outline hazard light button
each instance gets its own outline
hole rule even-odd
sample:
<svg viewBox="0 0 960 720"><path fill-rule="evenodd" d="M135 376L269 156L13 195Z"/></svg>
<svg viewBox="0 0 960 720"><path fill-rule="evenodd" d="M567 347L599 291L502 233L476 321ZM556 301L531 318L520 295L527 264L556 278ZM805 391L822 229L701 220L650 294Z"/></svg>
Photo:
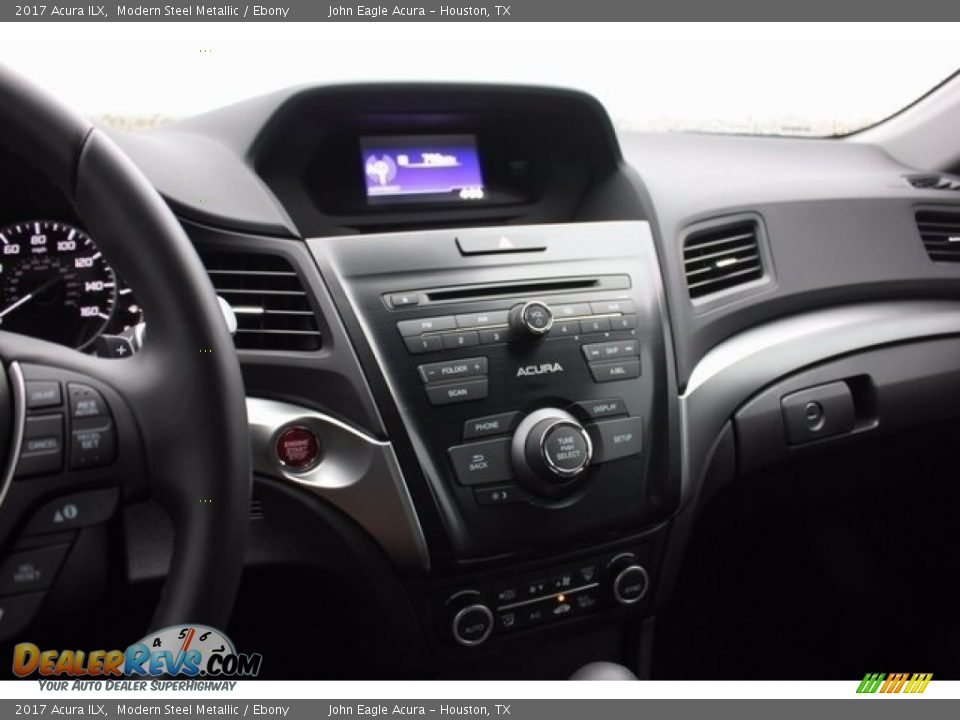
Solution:
<svg viewBox="0 0 960 720"><path fill-rule="evenodd" d="M283 466L298 472L312 468L319 462L321 451L319 441L315 433L304 427L298 426L288 428L281 432L276 441L276 452L279 460Z"/></svg>

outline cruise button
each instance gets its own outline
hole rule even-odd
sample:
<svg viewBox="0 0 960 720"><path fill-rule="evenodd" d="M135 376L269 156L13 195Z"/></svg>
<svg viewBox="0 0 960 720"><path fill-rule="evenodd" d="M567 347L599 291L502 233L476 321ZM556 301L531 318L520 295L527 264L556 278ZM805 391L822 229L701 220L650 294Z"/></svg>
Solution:
<svg viewBox="0 0 960 720"><path fill-rule="evenodd" d="M640 362L639 358L630 358L619 361L612 362L592 363L589 365L591 373L595 381L599 383L638 378L640 375Z"/></svg>
<svg viewBox="0 0 960 720"><path fill-rule="evenodd" d="M513 478L512 466L509 458L510 450L510 438L505 438L475 443L470 443L450 448L448 452L459 484L468 486L488 484L509 481Z"/></svg>
<svg viewBox="0 0 960 720"><path fill-rule="evenodd" d="M482 399L488 396L488 379L471 379L455 383L439 385L429 385L425 387L430 403L434 405L443 405Z"/></svg>

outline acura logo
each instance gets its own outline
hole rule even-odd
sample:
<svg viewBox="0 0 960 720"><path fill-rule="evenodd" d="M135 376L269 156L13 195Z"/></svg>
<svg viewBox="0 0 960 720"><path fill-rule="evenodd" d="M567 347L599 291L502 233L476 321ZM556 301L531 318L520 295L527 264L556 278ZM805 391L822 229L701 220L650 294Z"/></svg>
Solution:
<svg viewBox="0 0 960 720"><path fill-rule="evenodd" d="M539 365L532 365L518 368L516 375L518 377L555 373L559 373L564 371L560 363L556 362L557 363L547 363Z"/></svg>

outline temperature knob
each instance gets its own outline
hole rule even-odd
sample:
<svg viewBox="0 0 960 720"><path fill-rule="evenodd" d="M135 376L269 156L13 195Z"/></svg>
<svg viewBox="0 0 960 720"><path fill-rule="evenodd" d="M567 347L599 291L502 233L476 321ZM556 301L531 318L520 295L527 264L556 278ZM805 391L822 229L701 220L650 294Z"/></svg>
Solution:
<svg viewBox="0 0 960 720"><path fill-rule="evenodd" d="M550 330L553 324L553 313L547 304L538 300L533 300L513 307L510 311L508 321L511 328L517 337L529 341L541 340Z"/></svg>

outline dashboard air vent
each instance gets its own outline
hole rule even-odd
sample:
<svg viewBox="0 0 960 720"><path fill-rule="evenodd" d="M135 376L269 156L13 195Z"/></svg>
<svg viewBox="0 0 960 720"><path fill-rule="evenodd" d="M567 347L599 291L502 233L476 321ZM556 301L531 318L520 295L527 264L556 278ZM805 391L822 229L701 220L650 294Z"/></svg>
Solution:
<svg viewBox="0 0 960 720"><path fill-rule="evenodd" d="M321 349L322 337L311 303L297 273L289 262L281 256L253 253L216 252L200 252L201 256L217 294L229 303L236 314L238 327L234 339L237 349L292 351L315 351Z"/></svg>
<svg viewBox="0 0 960 720"><path fill-rule="evenodd" d="M960 262L960 212L922 211L917 213L916 220L918 229L927 252L931 260L938 262Z"/></svg>
<svg viewBox="0 0 960 720"><path fill-rule="evenodd" d="M690 297L695 299L762 278L764 273L759 249L758 224L754 219L694 231L685 237L683 245L684 268Z"/></svg>
<svg viewBox="0 0 960 720"><path fill-rule="evenodd" d="M924 175L917 175L907 176L907 181L914 187L920 189L925 189L955 191L960 191L960 177L940 174L926 174Z"/></svg>

